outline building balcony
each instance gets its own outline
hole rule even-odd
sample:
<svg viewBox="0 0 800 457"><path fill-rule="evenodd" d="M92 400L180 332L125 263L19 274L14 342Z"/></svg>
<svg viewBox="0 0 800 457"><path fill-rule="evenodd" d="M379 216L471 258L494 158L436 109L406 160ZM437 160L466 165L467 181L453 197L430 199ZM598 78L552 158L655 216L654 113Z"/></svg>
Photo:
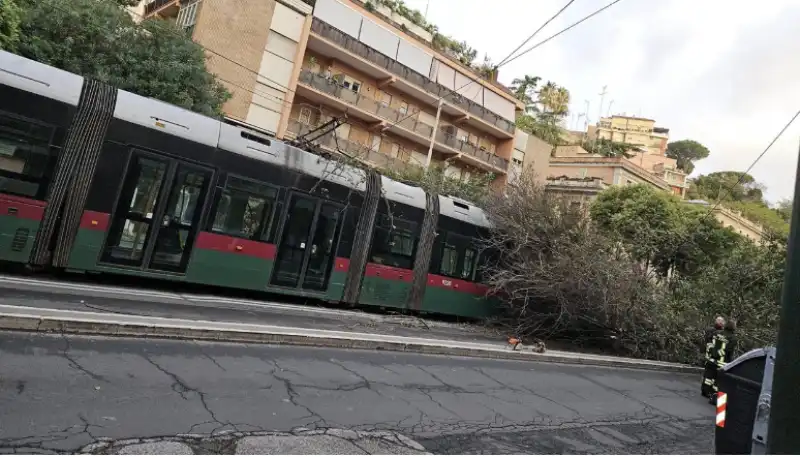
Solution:
<svg viewBox="0 0 800 457"><path fill-rule="evenodd" d="M144 16L148 18L152 16L165 17L176 17L180 9L181 0L153 0L145 4Z"/></svg>
<svg viewBox="0 0 800 457"><path fill-rule="evenodd" d="M465 122L483 131L500 138L513 138L516 130L514 123L499 116L491 111L385 55L315 17L312 24L308 47L319 54L330 57L345 63L379 80L385 80L394 87L434 107L440 99L444 100L443 111L453 116L464 118Z"/></svg>
<svg viewBox="0 0 800 457"><path fill-rule="evenodd" d="M301 71L296 93L313 102L332 107L338 111L343 112L369 126L374 130L388 131L420 145L422 149L427 150L431 143L431 139L434 133L434 127L417 119L418 115L405 113L339 85L337 81L305 69ZM495 174L506 174L509 161L457 139L440 128L433 142L433 149L455 160Z"/></svg>

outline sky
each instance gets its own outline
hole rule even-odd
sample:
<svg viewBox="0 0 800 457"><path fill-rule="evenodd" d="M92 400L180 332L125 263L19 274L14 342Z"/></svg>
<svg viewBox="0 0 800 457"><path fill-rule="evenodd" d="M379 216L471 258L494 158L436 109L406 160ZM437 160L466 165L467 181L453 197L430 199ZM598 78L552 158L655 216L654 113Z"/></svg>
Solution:
<svg viewBox="0 0 800 457"><path fill-rule="evenodd" d="M800 26L800 0L764 0L758 3L739 0L624 0L499 70L499 80L506 84L528 73L568 88L572 98L567 127L583 131L585 119L576 120L579 113L587 113L591 124L603 113L635 115L655 119L658 126L670 128L670 140L693 139L709 147L712 155L696 164L694 175L726 170L745 171L800 108ZM486 55L494 62L500 61L565 4L565 0L407 0L406 5L424 12L429 1L428 18L442 33L464 41L479 51L479 61ZM750 172L766 187L766 198L772 202L793 196L797 159L800 148L800 122L799 118ZM612 0L578 0L530 41L525 48L559 31L605 5ZM606 91L602 106L600 93Z"/></svg>

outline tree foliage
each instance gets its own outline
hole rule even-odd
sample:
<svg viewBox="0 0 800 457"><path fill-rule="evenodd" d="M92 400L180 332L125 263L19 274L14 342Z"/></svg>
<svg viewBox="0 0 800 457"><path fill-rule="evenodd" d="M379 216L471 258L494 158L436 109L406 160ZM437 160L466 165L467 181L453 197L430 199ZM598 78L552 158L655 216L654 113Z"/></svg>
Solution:
<svg viewBox="0 0 800 457"><path fill-rule="evenodd" d="M531 75L526 75L521 78L515 78L512 82L510 89L513 91L516 98L525 103L526 107L531 107L535 102L537 95L537 87L541 79L540 77Z"/></svg>
<svg viewBox="0 0 800 457"><path fill-rule="evenodd" d="M500 322L510 334L531 338L577 342L625 355L698 364L702 360L704 332L716 314L734 318L739 322L741 351L774 342L785 259L785 238L771 236L760 246L722 227L703 210L643 186L613 187L603 191L590 208L591 224L580 208L545 192L525 175L507 190L507 196L492 196L484 207L494 228L484 244L494 253L483 274L492 291L504 306Z"/></svg>
<svg viewBox="0 0 800 457"><path fill-rule="evenodd" d="M688 174L692 173L696 161L706 158L710 153L708 148L696 141L687 139L669 143L667 146L666 156L677 160L677 166Z"/></svg>
<svg viewBox="0 0 800 457"><path fill-rule="evenodd" d="M536 91L536 86L540 80L538 76L526 76L521 79L515 79L512 87L517 97L527 105L526 113L519 116L516 121L516 126L525 132L533 135L553 145L563 144L563 134L564 130L561 125L565 117L569 113L570 93L566 88L559 86L552 82L547 82L540 90ZM536 100L532 99L535 94Z"/></svg>
<svg viewBox="0 0 800 457"><path fill-rule="evenodd" d="M592 139L587 137L581 146L587 151L607 157L612 157L633 158L640 149L638 146L626 143L618 142L609 139L599 138Z"/></svg>
<svg viewBox="0 0 800 457"><path fill-rule="evenodd" d="M699 176L693 180L688 193L688 198L702 198L711 201L748 201L763 202L763 198L764 186L757 182L753 176L748 174L734 171L721 171Z"/></svg>
<svg viewBox="0 0 800 457"><path fill-rule="evenodd" d="M744 217L784 236L788 235L789 227L788 223L791 212L791 205L772 209L764 199L765 186L757 182L752 175L731 171L722 171L699 176L693 180L686 196L692 199L703 199L710 202L719 203L723 206L741 213Z"/></svg>
<svg viewBox="0 0 800 457"><path fill-rule="evenodd" d="M496 176L490 173L484 174L474 174L468 179L463 179L447 176L444 167L435 165L426 170L419 167L415 167L398 170L386 169L381 171L387 176L393 179L413 184L422 188L429 193L454 196L478 204L482 203L492 191L491 184Z"/></svg>
<svg viewBox="0 0 800 457"><path fill-rule="evenodd" d="M792 214L793 200L789 199L783 199L776 203L774 210L785 223L790 223Z"/></svg>
<svg viewBox="0 0 800 457"><path fill-rule="evenodd" d="M563 142L562 138L564 129L559 125L560 117L549 114L540 112L532 115L526 114L519 115L516 121L516 127L527 133L537 137L552 145L558 145Z"/></svg>
<svg viewBox="0 0 800 457"><path fill-rule="evenodd" d="M204 50L182 33L170 22L156 19L145 21L139 27L120 5L120 0L73 0L66 2L59 0L19 0L22 12L21 38L16 50L21 55L83 76L95 78L136 94L162 100L207 115L217 116L221 114L221 106L231 96L206 69Z"/></svg>
<svg viewBox="0 0 800 457"><path fill-rule="evenodd" d="M566 88L560 86L549 80L538 92L538 101L543 112L563 117L567 115L569 111L569 105L571 100L571 96L569 92Z"/></svg>
<svg viewBox="0 0 800 457"><path fill-rule="evenodd" d="M14 52L16 48L20 38L21 11L14 0L0 0L0 50L4 50Z"/></svg>
<svg viewBox="0 0 800 457"><path fill-rule="evenodd" d="M519 336L553 339L572 337L589 342L627 326L633 314L649 306L647 273L610 239L592 229L583 210L545 192L529 174L523 174L515 184L509 186L505 196L493 196L484 208L494 228L484 248L496 253L496 262L490 262L483 273L485 280L504 305L504 322L512 333Z"/></svg>
<svg viewBox="0 0 800 457"><path fill-rule="evenodd" d="M647 185L613 187L601 193L591 206L591 215L597 226L614 239L622 243L634 257L663 276L670 274L693 275L701 266L715 262L726 255L729 250L742 240L739 235L724 227L704 209L691 206L672 195L658 191Z"/></svg>

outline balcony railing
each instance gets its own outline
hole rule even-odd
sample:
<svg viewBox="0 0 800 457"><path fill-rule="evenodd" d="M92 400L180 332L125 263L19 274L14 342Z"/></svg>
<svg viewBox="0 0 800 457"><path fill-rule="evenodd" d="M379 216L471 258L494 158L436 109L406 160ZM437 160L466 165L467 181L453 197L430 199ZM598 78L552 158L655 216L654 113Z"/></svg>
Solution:
<svg viewBox="0 0 800 457"><path fill-rule="evenodd" d="M317 18L313 18L312 31L397 76L415 85L437 97L443 97L449 103L458 107L469 114L480 118L492 125L496 126L509 133L515 133L515 124L497 115L478 104L472 101L402 64L381 53Z"/></svg>
<svg viewBox="0 0 800 457"><path fill-rule="evenodd" d="M319 91L330 95L362 110L400 126L407 130L414 132L428 139L433 135L434 127L415 118L376 101L369 97L359 94L339 85L335 80L303 68L300 75L299 82ZM463 142L440 130L435 138L438 143L446 145L456 150L477 158L487 163L506 171L508 167L508 160L499 157L484 150L479 149L467 142Z"/></svg>
<svg viewBox="0 0 800 457"><path fill-rule="evenodd" d="M471 143L459 139L453 135L444 131L441 127L437 132L436 141L449 146L454 149L471 156L477 158L485 163L490 164L503 170L508 170L509 161L479 147Z"/></svg>
<svg viewBox="0 0 800 457"><path fill-rule="evenodd" d="M379 167L395 170L403 170L420 167L397 158L391 157L381 152L373 150L369 147L346 139L336 138L332 132L314 140L319 145L332 151L334 151L338 149L349 154L358 160L371 163ZM310 126L301 122L296 119L290 119L288 125L288 131L298 136L308 133L313 130L316 126Z"/></svg>
<svg viewBox="0 0 800 457"><path fill-rule="evenodd" d="M179 0L154 0L145 5L145 10L144 12L145 16L149 15L165 6L173 3L177 5L179 2Z"/></svg>

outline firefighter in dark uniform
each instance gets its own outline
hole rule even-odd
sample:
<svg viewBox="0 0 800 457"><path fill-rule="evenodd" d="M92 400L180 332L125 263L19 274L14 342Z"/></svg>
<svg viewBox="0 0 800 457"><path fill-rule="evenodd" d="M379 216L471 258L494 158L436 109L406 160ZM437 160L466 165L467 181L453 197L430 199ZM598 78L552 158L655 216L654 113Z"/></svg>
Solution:
<svg viewBox="0 0 800 457"><path fill-rule="evenodd" d="M724 329L725 321L723 317L719 316L715 319L714 325L706 330L704 339L705 343L705 369L701 386L701 394L705 397L710 397L713 392L713 382L716 378L716 372L717 366L712 357L712 354L714 346L714 337Z"/></svg>
<svg viewBox="0 0 800 457"><path fill-rule="evenodd" d="M724 330L716 333L712 339L712 344L710 353L706 363L706 370L704 374L704 384L709 386L711 393L708 401L712 404L716 404L716 394L718 390L716 383L718 369L733 359L736 342L736 338L735 334L736 328L736 322L731 320L725 323Z"/></svg>

